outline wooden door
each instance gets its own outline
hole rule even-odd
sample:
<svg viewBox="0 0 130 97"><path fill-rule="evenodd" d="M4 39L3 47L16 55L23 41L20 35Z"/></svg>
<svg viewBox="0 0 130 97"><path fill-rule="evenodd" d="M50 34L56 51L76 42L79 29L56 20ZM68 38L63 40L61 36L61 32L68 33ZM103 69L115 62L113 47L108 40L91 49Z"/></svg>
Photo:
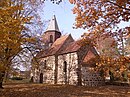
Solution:
<svg viewBox="0 0 130 97"><path fill-rule="evenodd" d="M43 83L43 73L40 73L40 81L38 82Z"/></svg>

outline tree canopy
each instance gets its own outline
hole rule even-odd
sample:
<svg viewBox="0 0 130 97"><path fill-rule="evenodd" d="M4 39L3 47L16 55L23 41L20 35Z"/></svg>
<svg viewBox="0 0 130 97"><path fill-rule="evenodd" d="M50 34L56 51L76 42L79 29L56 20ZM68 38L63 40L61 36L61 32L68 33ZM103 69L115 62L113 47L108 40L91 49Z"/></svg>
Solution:
<svg viewBox="0 0 130 97"><path fill-rule="evenodd" d="M104 70L105 71L109 71L115 76L117 76L122 77L122 73L125 71L128 71L129 63L130 63L129 59L130 59L126 54L126 52L128 56L129 41L130 31L130 25L127 25L122 28L120 28L119 24L121 24L124 22L129 22L130 20L130 1L128 0L69 0L70 3L75 5L73 9L73 13L76 14L75 23L75 27L77 28L81 28L88 29L88 31L89 33L84 34L83 37L83 41L85 41L95 46L99 49L100 55L100 61L98 65L97 63L97 67ZM106 53L105 53L100 50L105 50ZM113 53L109 53L112 52L112 51L114 50L114 52ZM114 54L116 54L116 56L115 56ZM127 47L126 45L127 43Z"/></svg>
<svg viewBox="0 0 130 97"><path fill-rule="evenodd" d="M119 24L121 21L128 22L130 19L130 1L128 0L68 0L71 2L69 3L75 4L75 6L73 10L73 13L76 14L76 24L75 22L76 27L88 28L88 29L92 28L90 29L96 29L94 28L98 29L103 30L107 28L112 28L112 29L116 27L118 23Z"/></svg>
<svg viewBox="0 0 130 97"><path fill-rule="evenodd" d="M32 17L28 16L24 16L23 11L24 9L22 3L21 4L19 3L15 4L17 3L12 2L12 0L1 0L0 15L0 27L1 31L0 32L0 61L2 65L3 63L5 67L9 67L8 66L11 62L12 58L18 54L21 51L22 47L21 49L21 44L23 44L27 39L22 32L24 30L26 30L25 25L25 23L28 23Z"/></svg>

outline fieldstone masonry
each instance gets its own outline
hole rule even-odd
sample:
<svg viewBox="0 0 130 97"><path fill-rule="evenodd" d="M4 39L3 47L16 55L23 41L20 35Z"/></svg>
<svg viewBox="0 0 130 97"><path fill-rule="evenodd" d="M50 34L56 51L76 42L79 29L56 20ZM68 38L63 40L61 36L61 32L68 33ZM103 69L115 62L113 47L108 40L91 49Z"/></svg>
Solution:
<svg viewBox="0 0 130 97"><path fill-rule="evenodd" d="M105 84L104 81L104 80L100 75L99 73L92 70L91 69L93 68L89 67L82 67L82 85L87 86L100 86Z"/></svg>

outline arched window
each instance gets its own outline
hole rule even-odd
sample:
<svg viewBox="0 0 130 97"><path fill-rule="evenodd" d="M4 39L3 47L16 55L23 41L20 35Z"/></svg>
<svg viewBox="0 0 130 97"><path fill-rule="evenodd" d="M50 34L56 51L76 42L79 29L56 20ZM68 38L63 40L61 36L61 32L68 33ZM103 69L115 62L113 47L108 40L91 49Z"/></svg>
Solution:
<svg viewBox="0 0 130 97"><path fill-rule="evenodd" d="M67 72L67 63L68 62L64 61L63 71L66 72Z"/></svg>
<svg viewBox="0 0 130 97"><path fill-rule="evenodd" d="M44 67L46 70L47 65L46 60L44 62Z"/></svg>
<svg viewBox="0 0 130 97"><path fill-rule="evenodd" d="M50 35L50 43L53 43L53 35Z"/></svg>
<svg viewBox="0 0 130 97"><path fill-rule="evenodd" d="M67 75L67 62L65 60L64 62L63 70L64 74L64 83L67 84L67 78L68 80Z"/></svg>

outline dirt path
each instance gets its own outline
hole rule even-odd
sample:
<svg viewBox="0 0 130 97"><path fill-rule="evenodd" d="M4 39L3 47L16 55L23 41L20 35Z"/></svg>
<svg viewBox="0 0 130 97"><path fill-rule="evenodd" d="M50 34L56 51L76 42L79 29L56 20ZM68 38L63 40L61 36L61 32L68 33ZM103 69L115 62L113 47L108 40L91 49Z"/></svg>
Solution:
<svg viewBox="0 0 130 97"><path fill-rule="evenodd" d="M7 85L4 85L4 89L1 89L0 92L0 97L130 97L130 87L113 86L109 86L95 87L82 87L74 86L58 85L52 85L36 84L11 84Z"/></svg>

